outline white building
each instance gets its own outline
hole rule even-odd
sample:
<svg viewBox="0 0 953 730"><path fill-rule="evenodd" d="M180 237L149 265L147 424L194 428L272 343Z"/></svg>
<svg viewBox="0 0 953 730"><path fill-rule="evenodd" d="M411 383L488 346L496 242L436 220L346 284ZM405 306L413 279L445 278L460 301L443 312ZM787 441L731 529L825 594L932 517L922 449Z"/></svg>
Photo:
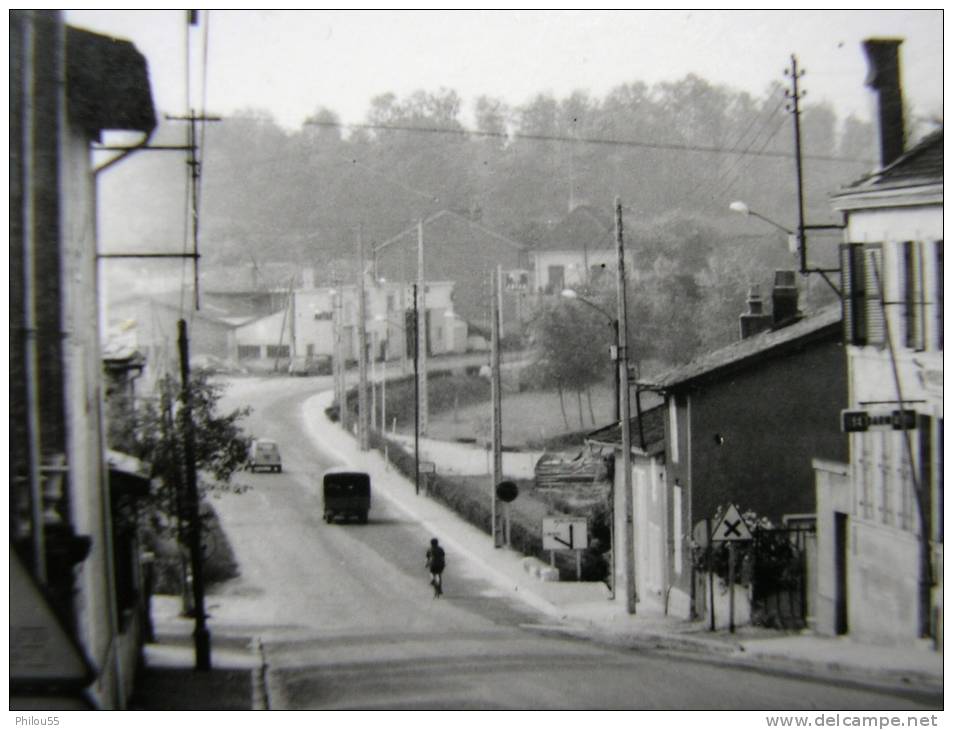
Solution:
<svg viewBox="0 0 953 730"><path fill-rule="evenodd" d="M941 129L904 152L897 46L901 41L887 40L864 43L871 65L871 85L879 94L881 162L879 170L833 197L833 207L844 214L846 226L841 261L850 412L850 462L847 466L817 460L819 581L817 629L826 633L846 633L870 640L907 641L920 637L942 635L943 260L943 134ZM905 429L901 411L912 418Z"/></svg>
<svg viewBox="0 0 953 730"><path fill-rule="evenodd" d="M245 323L236 329L239 361L246 364L254 361L279 362L279 368L286 368L293 363L296 368L312 363L330 368L336 351L336 323L340 323L341 344L344 360L352 362L358 359L359 298L357 284L343 286L293 289L288 293L286 306L279 311ZM375 282L369 276L365 285L367 342L369 358L378 361L413 357L405 336L413 305L412 286L396 282ZM427 323L428 356L465 352L467 347L467 324L453 312L453 282L428 282L423 300Z"/></svg>

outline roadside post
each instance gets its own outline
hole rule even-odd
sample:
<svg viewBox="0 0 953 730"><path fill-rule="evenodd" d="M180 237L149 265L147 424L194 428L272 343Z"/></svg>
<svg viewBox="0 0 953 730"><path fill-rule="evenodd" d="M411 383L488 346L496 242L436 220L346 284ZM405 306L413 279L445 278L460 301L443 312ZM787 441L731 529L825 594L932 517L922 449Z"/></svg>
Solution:
<svg viewBox="0 0 953 730"><path fill-rule="evenodd" d="M728 508L711 535L710 545L716 542L728 542L729 558L728 586L729 590L729 633L735 633L735 582L736 543L753 539L750 530L740 514L736 506L732 504ZM711 604L712 620L712 628L714 628L714 596L712 588ZM709 569L709 580L713 581L712 573Z"/></svg>
<svg viewBox="0 0 953 730"><path fill-rule="evenodd" d="M551 564L555 566L555 550L571 550L575 552L577 572L577 580L581 580L581 552L588 547L588 537L587 522L586 518L568 517L544 517L542 531L543 541L543 550L550 550Z"/></svg>

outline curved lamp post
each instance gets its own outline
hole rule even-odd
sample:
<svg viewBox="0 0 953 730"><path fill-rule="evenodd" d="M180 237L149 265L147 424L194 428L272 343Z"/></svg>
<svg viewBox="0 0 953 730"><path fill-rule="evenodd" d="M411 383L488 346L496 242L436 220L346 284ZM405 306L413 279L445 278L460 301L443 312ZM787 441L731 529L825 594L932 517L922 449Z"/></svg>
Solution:
<svg viewBox="0 0 953 730"><path fill-rule="evenodd" d="M840 269L809 268L806 261L806 230L838 230L843 229L845 225L837 224L808 225L801 222L798 227L798 231L794 231L753 210L743 201L733 201L728 206L730 210L746 216L753 216L784 232L788 235L789 249L800 256L800 274L818 273L837 295L841 297L841 292L828 277L828 273L840 273Z"/></svg>

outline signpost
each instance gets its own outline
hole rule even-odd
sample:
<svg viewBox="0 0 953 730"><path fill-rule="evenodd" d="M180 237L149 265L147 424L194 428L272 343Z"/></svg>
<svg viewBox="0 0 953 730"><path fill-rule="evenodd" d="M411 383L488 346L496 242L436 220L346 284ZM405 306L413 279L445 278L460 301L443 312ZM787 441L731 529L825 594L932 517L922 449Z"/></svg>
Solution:
<svg viewBox="0 0 953 730"><path fill-rule="evenodd" d="M915 430L917 426L917 414L915 410L909 409L895 410L888 411L841 410L841 430L846 433L857 432L865 432L869 430Z"/></svg>
<svg viewBox="0 0 953 730"><path fill-rule="evenodd" d="M551 564L554 564L554 551L559 550L573 550L576 554L577 579L581 579L581 553L588 545L587 522L585 518L561 517L548 517L543 519L543 548L550 551Z"/></svg>
<svg viewBox="0 0 953 730"><path fill-rule="evenodd" d="M735 615L735 580L736 542L750 541L752 536L749 528L734 505L729 505L728 509L711 534L711 542L728 542L729 556L729 572L728 576L729 598L729 633L735 633L734 619ZM714 616L714 597L712 586L711 605L712 616Z"/></svg>

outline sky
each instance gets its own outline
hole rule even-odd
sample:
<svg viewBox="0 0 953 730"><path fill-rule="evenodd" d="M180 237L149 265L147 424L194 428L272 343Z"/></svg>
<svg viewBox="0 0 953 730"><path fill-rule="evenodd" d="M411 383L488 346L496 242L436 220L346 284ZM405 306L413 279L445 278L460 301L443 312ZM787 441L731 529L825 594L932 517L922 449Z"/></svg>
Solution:
<svg viewBox="0 0 953 730"><path fill-rule="evenodd" d="M252 108L268 111L283 128L295 129L321 105L334 110L346 124L362 122L373 97L391 91L401 98L420 88L431 92L443 87L455 90L464 100L464 123L474 99L485 93L517 106L546 91L560 98L580 89L599 99L621 83L675 81L691 74L761 97L773 82L786 83L792 52L806 73L801 82L806 104L830 101L841 120L851 114L870 120L874 96L864 86L866 63L860 44L865 37L901 37L901 71L905 97L916 115L942 117L943 28L942 11L843 10L839 11L721 10L495 11L491 10L403 11L214 10L201 12L201 24L189 32L192 63L191 102L187 101L185 77L186 24L182 10L73 10L65 12L68 24L133 41L149 62L154 98L161 113L183 113L188 106L201 108L203 58L207 58L204 86L207 112L228 115Z"/></svg>

